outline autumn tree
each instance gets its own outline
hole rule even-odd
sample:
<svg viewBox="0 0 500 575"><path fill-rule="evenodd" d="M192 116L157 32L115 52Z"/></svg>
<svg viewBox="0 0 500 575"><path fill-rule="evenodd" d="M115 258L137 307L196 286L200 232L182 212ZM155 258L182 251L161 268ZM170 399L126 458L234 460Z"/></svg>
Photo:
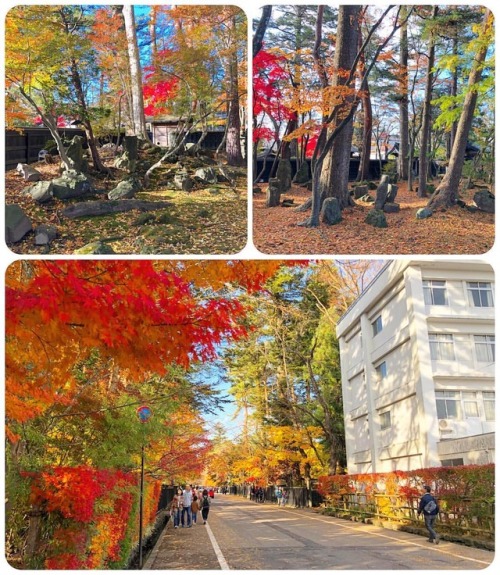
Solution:
<svg viewBox="0 0 500 575"><path fill-rule="evenodd" d="M468 83L449 163L448 170L428 203L428 207L434 209L440 206L450 206L454 204L458 196L458 189L463 167L467 140L471 127L478 98L479 87L483 74L486 60L493 36L493 16L490 10L486 9L482 25L476 39L472 42L471 50L475 54L470 71Z"/></svg>

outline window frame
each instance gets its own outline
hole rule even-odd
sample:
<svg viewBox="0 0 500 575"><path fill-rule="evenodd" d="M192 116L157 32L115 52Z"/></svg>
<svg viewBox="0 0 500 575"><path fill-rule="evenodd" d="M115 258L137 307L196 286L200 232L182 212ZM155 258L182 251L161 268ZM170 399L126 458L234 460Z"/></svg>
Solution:
<svg viewBox="0 0 500 575"><path fill-rule="evenodd" d="M495 334L473 334L475 353L476 361L479 363L495 363ZM480 349L485 349L486 351L485 355L487 358L482 360L480 357L481 354L477 352ZM484 341L478 341L478 338L484 338Z"/></svg>
<svg viewBox="0 0 500 575"><path fill-rule="evenodd" d="M449 306L448 298L447 284L446 280L423 280L424 301L425 305L434 306ZM442 291L443 303L436 303L436 296L439 292L440 296Z"/></svg>
<svg viewBox="0 0 500 575"><path fill-rule="evenodd" d="M431 360L434 361L456 361L455 346L455 342L453 334L437 332L429 332L428 335ZM451 349L451 353L447 354L449 349Z"/></svg>
<svg viewBox="0 0 500 575"><path fill-rule="evenodd" d="M380 333L383 329L383 326L382 317L380 313L372 323L371 321L372 329L373 337L374 337Z"/></svg>
<svg viewBox="0 0 500 575"><path fill-rule="evenodd" d="M384 430L388 429L392 427L392 421L391 412L390 410L386 410L384 411L379 413L379 420L380 430Z"/></svg>
<svg viewBox="0 0 500 575"><path fill-rule="evenodd" d="M481 308L494 308L494 297L493 282L484 282L478 281L472 282L468 281L466 285L467 285L468 302L470 307ZM473 295L477 293L479 305L476 305L476 302ZM488 302L485 306L483 303L483 296L484 294Z"/></svg>

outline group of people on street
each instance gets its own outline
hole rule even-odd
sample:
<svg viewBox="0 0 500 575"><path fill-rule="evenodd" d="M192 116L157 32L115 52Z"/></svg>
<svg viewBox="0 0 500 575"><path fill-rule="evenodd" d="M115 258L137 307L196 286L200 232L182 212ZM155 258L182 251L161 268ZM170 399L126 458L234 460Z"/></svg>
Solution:
<svg viewBox="0 0 500 575"><path fill-rule="evenodd" d="M197 523L198 512L201 512L203 524L207 523L210 506L210 499L214 497L213 490L211 494L208 489L194 489L192 485L188 485L183 489L179 488L169 505L168 510L170 516L173 520L174 528L185 527L190 528Z"/></svg>
<svg viewBox="0 0 500 575"><path fill-rule="evenodd" d="M265 490L261 487L252 486L250 490L250 500L258 502L264 502L266 498ZM288 490L284 488L277 486L274 493L278 506L286 506L288 499Z"/></svg>

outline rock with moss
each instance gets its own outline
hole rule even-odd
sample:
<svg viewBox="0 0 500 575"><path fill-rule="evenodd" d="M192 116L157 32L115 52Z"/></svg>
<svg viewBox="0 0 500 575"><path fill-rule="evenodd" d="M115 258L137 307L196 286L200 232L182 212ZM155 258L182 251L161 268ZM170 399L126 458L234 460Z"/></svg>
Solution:
<svg viewBox="0 0 500 575"><path fill-rule="evenodd" d="M87 244L81 248L77 249L74 253L80 255L98 255L115 254L116 252L109 245L101 241L98 241Z"/></svg>
<svg viewBox="0 0 500 575"><path fill-rule="evenodd" d="M326 224L331 225L339 224L342 220L342 216L339 202L337 198L330 198L325 199L322 206L320 216L321 221Z"/></svg>
<svg viewBox="0 0 500 575"><path fill-rule="evenodd" d="M5 205L5 237L6 243L15 243L23 239L26 234L32 230L32 223L18 204Z"/></svg>
<svg viewBox="0 0 500 575"><path fill-rule="evenodd" d="M87 176L74 170L68 170L62 174L59 178L52 180L52 184L53 196L59 199L70 199L88 194L93 192L93 187Z"/></svg>
<svg viewBox="0 0 500 575"><path fill-rule="evenodd" d="M364 222L378 228L387 228L388 226L387 222L386 217L383 211L378 209L373 209L368 212Z"/></svg>
<svg viewBox="0 0 500 575"><path fill-rule="evenodd" d="M433 214L433 210L427 207L423 207L425 208L420 208L416 213L416 218L419 219L425 219L431 217Z"/></svg>

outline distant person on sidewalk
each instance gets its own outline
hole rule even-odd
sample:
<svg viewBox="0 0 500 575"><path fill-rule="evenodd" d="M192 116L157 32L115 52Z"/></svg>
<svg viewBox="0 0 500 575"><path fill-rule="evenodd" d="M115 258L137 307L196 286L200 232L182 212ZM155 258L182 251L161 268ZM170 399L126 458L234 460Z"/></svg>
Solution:
<svg viewBox="0 0 500 575"><path fill-rule="evenodd" d="M183 503L182 490L178 489L177 493L174 497L170 505L171 516L174 522L174 528L179 528L181 521L181 516Z"/></svg>
<svg viewBox="0 0 500 575"><path fill-rule="evenodd" d="M205 488L203 491L201 502L200 504L202 517L203 521L203 525L207 523L208 516L210 508L210 499L208 493L208 492Z"/></svg>
<svg viewBox="0 0 500 575"><path fill-rule="evenodd" d="M182 494L183 496L182 516L181 519L182 527L186 527L185 523L187 523L187 527L190 528L192 525L192 519L191 506L193 499L193 493L191 485L187 485ZM185 516L187 517L187 521L185 522Z"/></svg>
<svg viewBox="0 0 500 575"><path fill-rule="evenodd" d="M192 521L193 525L197 523L197 514L200 509L200 503L198 498L196 494L195 496L194 494L193 499L191 506Z"/></svg>
<svg viewBox="0 0 500 575"><path fill-rule="evenodd" d="M434 542L435 544L439 544L439 536L434 529L434 527L439 511L439 506L435 498L431 493L431 487L427 485L424 488L425 492L420 500L417 515L419 516L423 513L426 528L429 533L429 542Z"/></svg>

